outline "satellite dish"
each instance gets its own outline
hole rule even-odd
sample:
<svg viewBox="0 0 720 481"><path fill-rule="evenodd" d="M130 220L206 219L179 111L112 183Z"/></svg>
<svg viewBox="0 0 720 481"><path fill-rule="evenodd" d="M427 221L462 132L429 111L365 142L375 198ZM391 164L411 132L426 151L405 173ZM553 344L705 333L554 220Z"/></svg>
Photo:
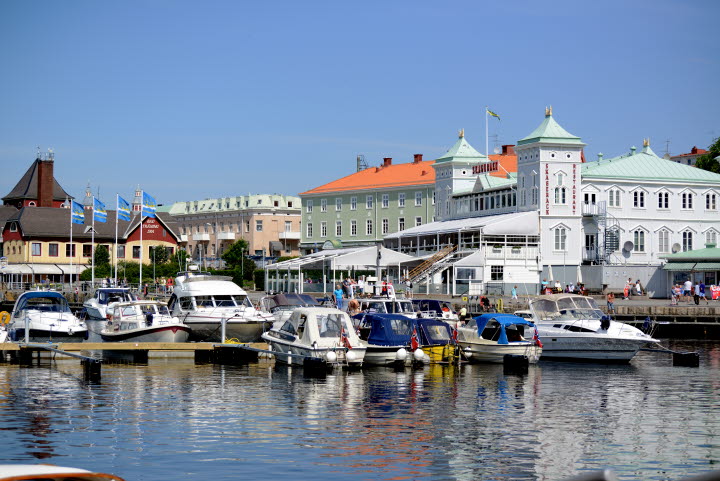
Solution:
<svg viewBox="0 0 720 481"><path fill-rule="evenodd" d="M672 253L676 253L680 251L681 249L681 245L678 243L674 243L672 246Z"/></svg>
<svg viewBox="0 0 720 481"><path fill-rule="evenodd" d="M496 146L494 149L494 152L496 155L501 153L501 148Z"/></svg>
<svg viewBox="0 0 720 481"><path fill-rule="evenodd" d="M634 243L631 241L626 241L623 246L623 250L628 251L632 251L634 247Z"/></svg>

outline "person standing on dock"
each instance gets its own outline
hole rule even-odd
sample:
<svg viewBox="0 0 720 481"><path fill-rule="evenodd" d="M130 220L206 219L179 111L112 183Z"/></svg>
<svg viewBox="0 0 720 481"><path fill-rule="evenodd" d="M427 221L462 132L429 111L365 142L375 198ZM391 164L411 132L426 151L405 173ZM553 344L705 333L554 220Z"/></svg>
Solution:
<svg viewBox="0 0 720 481"><path fill-rule="evenodd" d="M694 292L693 296L694 302L695 305L699 305L700 293L700 286L697 282L694 286Z"/></svg>
<svg viewBox="0 0 720 481"><path fill-rule="evenodd" d="M706 297L706 286L702 280L701 280L699 284L699 298L704 300L706 301L706 305L710 303Z"/></svg>
<svg viewBox="0 0 720 481"><path fill-rule="evenodd" d="M687 279L684 284L683 297L684 295L685 301L686 302L688 302L692 292L692 283L690 279Z"/></svg>
<svg viewBox="0 0 720 481"><path fill-rule="evenodd" d="M333 292L334 301L337 309L343 310L343 290L341 284L336 284L336 288Z"/></svg>
<svg viewBox="0 0 720 481"><path fill-rule="evenodd" d="M614 316L615 312L614 305L615 297L613 293L609 292L606 297L607 303L607 310L608 314L612 313Z"/></svg>

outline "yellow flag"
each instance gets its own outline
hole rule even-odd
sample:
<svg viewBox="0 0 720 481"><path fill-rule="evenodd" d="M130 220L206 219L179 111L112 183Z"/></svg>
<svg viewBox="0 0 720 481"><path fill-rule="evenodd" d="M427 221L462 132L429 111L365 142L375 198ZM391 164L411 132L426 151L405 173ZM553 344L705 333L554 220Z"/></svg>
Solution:
<svg viewBox="0 0 720 481"><path fill-rule="evenodd" d="M486 108L486 112L490 115L494 117L498 118L498 120L500 120L500 116L492 111Z"/></svg>

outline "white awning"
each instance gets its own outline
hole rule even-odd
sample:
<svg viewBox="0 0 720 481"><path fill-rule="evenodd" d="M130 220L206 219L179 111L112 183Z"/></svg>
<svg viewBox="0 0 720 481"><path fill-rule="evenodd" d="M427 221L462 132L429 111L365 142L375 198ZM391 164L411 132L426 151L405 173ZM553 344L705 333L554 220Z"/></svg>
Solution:
<svg viewBox="0 0 720 481"><path fill-rule="evenodd" d="M9 264L4 267L0 267L0 274L25 274L29 275L38 274L46 275L51 274L59 275L68 274L78 274L85 270L88 266L75 264L71 266L68 264L33 264L24 263L22 264Z"/></svg>
<svg viewBox="0 0 720 481"><path fill-rule="evenodd" d="M453 264L458 267L481 267L485 266L485 257L484 252L479 251L461 259Z"/></svg>
<svg viewBox="0 0 720 481"><path fill-rule="evenodd" d="M324 250L301 257L273 264L267 266L266 270L296 270L300 268L309 269L321 269L323 264L331 269L374 268L378 263L378 248L374 246ZM418 258L382 247L380 247L379 267L395 266L407 262L418 261Z"/></svg>
<svg viewBox="0 0 720 481"><path fill-rule="evenodd" d="M481 230L484 235L539 235L539 218L538 211L528 211L515 213L433 222L414 227L395 233L386 236L385 239L395 239L399 238L448 233L457 233L461 231Z"/></svg>

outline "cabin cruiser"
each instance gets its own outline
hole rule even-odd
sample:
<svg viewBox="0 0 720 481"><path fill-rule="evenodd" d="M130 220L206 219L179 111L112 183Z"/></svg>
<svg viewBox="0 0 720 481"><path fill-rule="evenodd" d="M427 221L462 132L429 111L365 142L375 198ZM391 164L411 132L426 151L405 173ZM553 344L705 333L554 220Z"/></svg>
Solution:
<svg viewBox="0 0 720 481"><path fill-rule="evenodd" d="M275 326L269 331L262 334L262 339L267 342L274 353L277 361L288 364L305 365L309 363L318 362L331 366L360 367L363 363L366 353L366 345L361 341L352 325L351 319L346 312L334 308L312 307L302 307L294 310L288 319L280 326Z"/></svg>
<svg viewBox="0 0 720 481"><path fill-rule="evenodd" d="M168 307L172 315L177 317L192 330L191 340L210 341L221 341L222 325L225 321L225 337L243 342L255 342L259 340L262 333L271 327L273 319L270 315L264 315L254 308L247 295L246 291L233 282L231 277L212 275L206 272L195 271L179 272L175 281L174 291L168 303Z"/></svg>
<svg viewBox="0 0 720 481"><path fill-rule="evenodd" d="M88 320L105 320L106 318L108 305L117 302L129 302L137 300L137 296L127 288L121 288L114 287L110 288L98 288L95 292L92 298L87 299L83 304Z"/></svg>
<svg viewBox="0 0 720 481"><path fill-rule="evenodd" d="M72 314L67 300L62 294L52 291L28 291L21 294L16 301L7 329L10 339L14 341L24 341L26 337L26 327L29 331L29 342L61 341L66 342L81 342L87 338L88 332L86 325Z"/></svg>
<svg viewBox="0 0 720 481"><path fill-rule="evenodd" d="M390 351L397 354L396 359L404 358L403 353L398 353L399 347L404 347L407 355L413 357L406 360L410 362L418 362L433 363L454 362L456 347L451 327L445 322L435 319L410 317L399 314L361 313L354 316L361 339L368 342L368 356L372 355L372 363L386 365L392 364L390 357Z"/></svg>
<svg viewBox="0 0 720 481"><path fill-rule="evenodd" d="M439 319L449 323L452 327L456 327L458 321L458 317L457 313L453 311L451 303L449 301L434 299L426 299L413 299L412 304L415 311L420 313L421 317Z"/></svg>
<svg viewBox="0 0 720 481"><path fill-rule="evenodd" d="M276 324L286 322L294 310L300 307L321 307L316 298L308 294L285 293L262 297L260 301L260 310L268 315L273 317Z"/></svg>
<svg viewBox="0 0 720 481"><path fill-rule="evenodd" d="M189 327L181 323L178 318L171 315L165 303L149 300L145 301L121 302L112 304L107 310L108 321L106 327L100 331L100 335L105 342L157 342L170 343L187 342L191 331Z"/></svg>
<svg viewBox="0 0 720 481"><path fill-rule="evenodd" d="M457 342L461 348L464 356L471 362L480 362L503 363L506 355L527 356L529 363L537 363L542 352L542 344L535 334L535 326L531 321L514 315L495 313L488 313L477 317L469 319L466 324L457 327ZM530 327L530 332L525 332L526 327Z"/></svg>
<svg viewBox="0 0 720 481"><path fill-rule="evenodd" d="M373 297L371 298L366 298L358 299L360 306L360 311L370 314L376 313L383 314L400 314L415 317L415 314L411 300L407 299L398 299L394 297Z"/></svg>
<svg viewBox="0 0 720 481"><path fill-rule="evenodd" d="M560 294L544 295L530 301L530 308L543 345L542 359L557 359L614 362L629 362L641 348L649 344L656 344L660 342L632 326L612 320L602 312L593 298L574 294Z"/></svg>

